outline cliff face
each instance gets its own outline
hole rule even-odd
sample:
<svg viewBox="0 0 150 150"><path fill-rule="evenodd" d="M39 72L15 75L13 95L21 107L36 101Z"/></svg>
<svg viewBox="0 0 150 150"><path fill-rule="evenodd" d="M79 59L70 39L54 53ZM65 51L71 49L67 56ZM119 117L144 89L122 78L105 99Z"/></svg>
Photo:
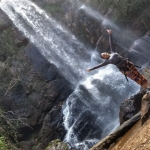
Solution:
<svg viewBox="0 0 150 150"><path fill-rule="evenodd" d="M48 144L51 141L58 138L62 140L66 132L63 125L62 105L72 91L69 81L59 74L55 65L48 63L39 52L38 48L29 41L28 40L12 23L8 17L0 10L0 77L1 85L0 89L1 105L5 112L2 112L2 121L4 119L9 120L9 123L16 127L15 133L14 134L19 142L20 147L28 150L33 148L41 150L45 148ZM144 35L149 29L149 18L150 20L149 11L149 1L135 1L130 3L126 0L117 1L119 0L109 1L92 1L84 0L80 3L67 0L56 0L58 1L50 0L34 0L34 2L47 11L47 13L66 26L66 28L76 35L79 39L90 46L95 48L97 42L100 36L100 42L98 47L100 47L99 52L109 49L107 38L107 36L104 31L106 27L110 27L110 25L104 26L104 19L109 19L115 23L120 25L126 32L127 38L121 33L115 38L115 47L117 52L121 52L123 48L119 45L122 43L131 35L130 30L136 34L132 40L128 40L125 44L125 48L129 48L134 40ZM84 9L83 4L89 5L102 15L102 19L99 19L100 15L98 15L93 11ZM147 122L142 128L144 133L146 129L149 133ZM7 131L9 136L11 136L10 131L4 128L3 133ZM149 76L149 70L145 70L144 74ZM114 33L118 33L113 27ZM123 53L124 56L128 54ZM145 144L149 142L146 140Z"/></svg>
<svg viewBox="0 0 150 150"><path fill-rule="evenodd" d="M47 61L39 52L38 48L29 42L23 34L14 27L12 23L6 15L1 11L1 15L0 40L0 48L1 50L0 63L1 79L0 77L1 84L0 91L1 99L0 101L2 110L0 121L2 125L1 131L2 135L11 136L12 140L14 137L16 142L20 141L18 145L24 149L31 149L36 146L36 149L43 149L47 146L49 142L57 138L63 139L66 131L63 126L63 118L62 114L61 107L63 103L72 91L70 84L67 80L59 74L55 66ZM8 126L11 130L6 130Z"/></svg>

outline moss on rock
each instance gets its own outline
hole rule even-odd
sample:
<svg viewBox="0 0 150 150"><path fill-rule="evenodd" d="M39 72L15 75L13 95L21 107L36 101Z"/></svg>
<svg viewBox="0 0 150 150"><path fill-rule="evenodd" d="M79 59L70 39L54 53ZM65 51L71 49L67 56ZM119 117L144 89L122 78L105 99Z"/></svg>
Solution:
<svg viewBox="0 0 150 150"><path fill-rule="evenodd" d="M51 142L50 142L48 146L45 150L69 150L69 149L66 143L63 143L61 140L57 139L55 140Z"/></svg>
<svg viewBox="0 0 150 150"><path fill-rule="evenodd" d="M4 137L0 137L0 149L3 150L7 150L8 148L8 144L7 146L6 141Z"/></svg>
<svg viewBox="0 0 150 150"><path fill-rule="evenodd" d="M57 14L61 14L62 12L61 6L57 4L47 4L44 8L46 11L53 15Z"/></svg>
<svg viewBox="0 0 150 150"><path fill-rule="evenodd" d="M16 54L16 52L20 49L16 47L14 39L14 29L11 27L10 27L6 29L1 32L0 37L0 61L5 61L10 57L15 54Z"/></svg>

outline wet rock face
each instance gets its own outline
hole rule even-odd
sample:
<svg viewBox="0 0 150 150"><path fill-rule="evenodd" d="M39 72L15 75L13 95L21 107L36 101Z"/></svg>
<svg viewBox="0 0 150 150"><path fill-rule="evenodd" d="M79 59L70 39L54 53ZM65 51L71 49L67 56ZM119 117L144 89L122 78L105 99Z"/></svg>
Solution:
<svg viewBox="0 0 150 150"><path fill-rule="evenodd" d="M12 23L9 18L8 18L6 14L4 14L4 13L0 8L0 31L2 31L10 26Z"/></svg>
<svg viewBox="0 0 150 150"><path fill-rule="evenodd" d="M39 52L38 48L30 43L27 47L28 41L24 36L9 23L11 22L5 22L5 18L3 23L5 27L8 26L7 28L0 28L2 31L0 36L1 42L0 44L1 50L7 57L4 59L1 54L1 58L0 63L1 79L0 77L1 85L0 89L1 101L1 105L5 111L7 117L14 120L13 123L19 131L19 135L18 140L23 142L19 143L22 147L22 148L27 150L32 149L33 146L37 145L37 140L39 144L42 138L45 147L42 146L44 149L50 141L57 138L61 139L65 136L65 131L62 120L63 118L61 110L61 106L68 96L72 91L68 82L58 73L57 69L54 65L49 63ZM51 118L47 124L43 123L43 120L48 116ZM48 137L43 136L43 130L49 133ZM3 14L3 17L8 17ZM39 132L42 133L40 137ZM4 45L8 45L8 47ZM22 48L25 47L25 49Z"/></svg>
<svg viewBox="0 0 150 150"><path fill-rule="evenodd" d="M101 132L98 128L98 124L97 126L95 125L94 125L96 118L94 117L93 116L90 111L86 110L88 111L86 111L79 116L81 118L79 119L78 119L74 126L74 129L73 129L77 136L79 142L80 140L81 142L86 139L93 137L94 138L100 138L101 136L102 130Z"/></svg>
<svg viewBox="0 0 150 150"><path fill-rule="evenodd" d="M48 144L51 141L55 139L58 139L63 140L64 137L66 133L66 130L64 129L63 122L63 118L61 106L63 104L60 104L56 106L45 116L42 126L39 132L39 137L36 139L39 141L35 147L36 150L40 150L45 148Z"/></svg>
<svg viewBox="0 0 150 150"><path fill-rule="evenodd" d="M19 77L18 81L12 87L7 94L2 102L2 104L6 111L10 111L14 113L7 113L8 117L14 118L19 120L17 126L21 132L20 140L24 140L29 138L29 134L25 133L29 132L33 135L37 130L37 135L40 129L39 139L39 143L42 138L45 143L45 147L48 141L50 141L56 138L64 139L63 138L65 134L65 130L63 126L63 118L61 110L61 106L71 92L71 88L69 87L69 83L62 77L58 73L54 65L47 62L43 57L43 56L38 53L38 49L32 45L28 45L25 50L20 52L18 56L19 59L16 58L12 60L11 69L14 75ZM44 134L46 131L46 135Z"/></svg>
<svg viewBox="0 0 150 150"><path fill-rule="evenodd" d="M141 91L137 94L132 97L131 98L124 101L122 103L120 107L119 117L120 119L120 124L124 123L126 121L132 117L138 112L141 110L141 104L142 98L146 92L147 91L143 90Z"/></svg>
<svg viewBox="0 0 150 150"><path fill-rule="evenodd" d="M48 82L49 81L51 81L55 79L56 77L57 79L58 73L57 68L47 60L43 57L39 51L39 50L35 45L31 44L29 44L25 49L27 55L30 60L31 60L33 67L36 71L34 72L33 73L38 75L42 77L42 78Z"/></svg>

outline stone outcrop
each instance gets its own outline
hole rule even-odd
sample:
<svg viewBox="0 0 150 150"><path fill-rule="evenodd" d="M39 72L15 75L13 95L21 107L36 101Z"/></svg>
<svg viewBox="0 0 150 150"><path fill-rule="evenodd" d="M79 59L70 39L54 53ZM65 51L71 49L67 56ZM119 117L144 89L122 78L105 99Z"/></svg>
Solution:
<svg viewBox="0 0 150 150"><path fill-rule="evenodd" d="M124 123L126 121L131 118L141 110L141 105L142 97L147 93L145 92L147 91L143 90L141 91L135 95L133 96L129 99L123 101L120 107L119 118L120 116L120 124Z"/></svg>
<svg viewBox="0 0 150 150"><path fill-rule="evenodd" d="M48 146L45 150L69 150L69 149L67 145L67 144L64 143L59 140L55 140L51 142L50 142Z"/></svg>

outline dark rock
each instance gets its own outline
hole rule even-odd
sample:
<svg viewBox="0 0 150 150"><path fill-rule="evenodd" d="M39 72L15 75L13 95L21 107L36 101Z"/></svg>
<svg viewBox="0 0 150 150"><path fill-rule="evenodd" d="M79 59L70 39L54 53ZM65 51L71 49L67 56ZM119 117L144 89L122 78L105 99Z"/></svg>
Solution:
<svg viewBox="0 0 150 150"><path fill-rule="evenodd" d="M29 45L26 49L22 51L13 58L11 62L11 72L15 78L15 80L10 81L13 85L8 91L1 102L1 104L7 113L7 117L14 120L14 123L20 133L19 141L27 141L38 138L38 143L43 143L39 147L44 149L50 141L56 139L56 138L63 139L65 132L62 122L63 117L61 110L61 106L68 96L72 91L68 82L61 76L59 74L56 67L48 62L43 57L34 46ZM49 124L43 123L45 116L49 118ZM49 135L43 134L43 130L46 130L46 133L49 133Z"/></svg>
<svg viewBox="0 0 150 150"><path fill-rule="evenodd" d="M48 150L69 150L69 149L66 143L64 143L58 139L55 140L50 142L47 148L45 149Z"/></svg>
<svg viewBox="0 0 150 150"><path fill-rule="evenodd" d="M43 57L39 50L35 45L31 44L29 44L25 49L26 52L28 57L31 59L33 66L37 72L38 73L46 80L52 80L57 77L58 74L57 69L54 65L49 62L48 61L47 59Z"/></svg>
<svg viewBox="0 0 150 150"><path fill-rule="evenodd" d="M150 117L150 93L148 93L144 95L142 99L142 105L141 112L141 116L142 126Z"/></svg>
<svg viewBox="0 0 150 150"><path fill-rule="evenodd" d="M18 146L22 148L24 150L31 150L32 149L34 145L34 141L23 141L19 143Z"/></svg>
<svg viewBox="0 0 150 150"><path fill-rule="evenodd" d="M100 138L102 130L101 132L100 127L99 128L96 132L97 127L94 124L96 119L92 114L90 111L86 110L86 111L82 113L79 117L79 119L75 122L74 129L73 129L77 136L78 140L79 141L81 142L82 141L89 138Z"/></svg>
<svg viewBox="0 0 150 150"><path fill-rule="evenodd" d="M6 29L11 26L12 22L11 21L5 13L0 9L0 31L2 31Z"/></svg>
<svg viewBox="0 0 150 150"><path fill-rule="evenodd" d="M131 98L124 101L122 103L120 107L119 117L120 119L120 124L124 123L126 121L131 118L141 110L141 104L142 98L146 92L146 90L143 90L141 91L137 94L132 97Z"/></svg>
<svg viewBox="0 0 150 150"><path fill-rule="evenodd" d="M16 28L15 27L14 34L14 44L19 48L23 46L27 46L27 45L29 42L29 40L25 37L23 33Z"/></svg>
<svg viewBox="0 0 150 150"><path fill-rule="evenodd" d="M91 11L90 8L88 8L84 9L84 7L79 9L77 18L79 19L76 20L76 24L81 27L82 27L82 30L86 33L84 33L89 40L91 44L95 45L100 35L102 34L101 31L100 25L103 20L100 19L102 18L97 19L99 18L95 18L91 15L89 14L93 12L89 12ZM96 13L95 15L97 15Z"/></svg>
<svg viewBox="0 0 150 150"><path fill-rule="evenodd" d="M63 140L64 137L66 133L66 131L63 125L63 118L61 104L62 106L61 102L59 105L54 107L45 117L43 121L42 127L39 133L39 135L40 135L38 139L40 140L40 142L36 147L35 149L38 150L40 146L41 149L40 150L44 148L44 147L48 145L49 141L51 141L55 139L58 139ZM41 142L42 140L42 144Z"/></svg>

